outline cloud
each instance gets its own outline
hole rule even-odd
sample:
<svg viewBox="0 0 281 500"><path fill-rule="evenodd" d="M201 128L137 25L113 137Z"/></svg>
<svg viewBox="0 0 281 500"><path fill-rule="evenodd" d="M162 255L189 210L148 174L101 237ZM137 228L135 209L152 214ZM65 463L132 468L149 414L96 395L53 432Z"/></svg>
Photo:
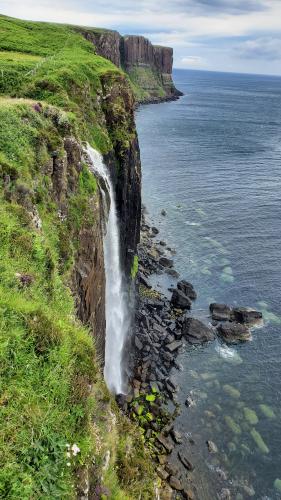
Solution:
<svg viewBox="0 0 281 500"><path fill-rule="evenodd" d="M202 57L198 56L186 56L181 59L182 66L185 67L201 68L207 65L205 61Z"/></svg>
<svg viewBox="0 0 281 500"><path fill-rule="evenodd" d="M239 57L247 59L254 59L269 60L273 61L281 59L281 38L265 37L247 40L236 47L235 49Z"/></svg>

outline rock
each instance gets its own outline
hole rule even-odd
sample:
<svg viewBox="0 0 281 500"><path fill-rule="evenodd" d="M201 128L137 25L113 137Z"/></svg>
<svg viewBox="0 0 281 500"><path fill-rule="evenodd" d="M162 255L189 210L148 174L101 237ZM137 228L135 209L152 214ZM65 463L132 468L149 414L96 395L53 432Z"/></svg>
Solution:
<svg viewBox="0 0 281 500"><path fill-rule="evenodd" d="M161 215L164 216L168 215L167 214L166 210L162 209L161 211Z"/></svg>
<svg viewBox="0 0 281 500"><path fill-rule="evenodd" d="M137 336L135 336L135 340L134 338L136 348L139 350L142 350L143 349L143 345Z"/></svg>
<svg viewBox="0 0 281 500"><path fill-rule="evenodd" d="M177 350L182 346L182 342L180 341L175 341L166 345L166 349L168 349L171 353Z"/></svg>
<svg viewBox="0 0 281 500"><path fill-rule="evenodd" d="M240 398L240 394L239 390L232 386L228 384L224 384L226 385L223 385L223 389L225 393L229 395L230 397L238 399Z"/></svg>
<svg viewBox="0 0 281 500"><path fill-rule="evenodd" d="M189 396L188 396L185 402L185 404L188 408L189 407L195 406L195 401Z"/></svg>
<svg viewBox="0 0 281 500"><path fill-rule="evenodd" d="M172 488L178 491L182 491L183 489L183 488L182 484L180 480L174 476L171 476L169 480L169 483Z"/></svg>
<svg viewBox="0 0 281 500"><path fill-rule="evenodd" d="M270 453L269 452L269 448L268 448L259 432L254 428L253 428L250 433L257 446L261 452L261 453L266 454Z"/></svg>
<svg viewBox="0 0 281 500"><path fill-rule="evenodd" d="M198 297L197 296L196 292L192 284L184 280L182 280L177 283L177 288L181 291L189 298L193 300L194 300Z"/></svg>
<svg viewBox="0 0 281 500"><path fill-rule="evenodd" d="M178 278L179 277L179 273L174 269L167 268L165 271L166 273L175 278Z"/></svg>
<svg viewBox="0 0 281 500"><path fill-rule="evenodd" d="M229 428L234 434L239 435L241 434L241 430L238 424L234 421L232 417L228 416L225 416L224 419L226 423Z"/></svg>
<svg viewBox="0 0 281 500"><path fill-rule="evenodd" d="M16 273L15 275L18 280L19 280L20 284L24 287L28 287L34 282L34 278L32 275L26 274Z"/></svg>
<svg viewBox="0 0 281 500"><path fill-rule="evenodd" d="M157 469L157 473L158 475L162 480L166 481L169 476L168 472L163 469L162 467L158 467Z"/></svg>
<svg viewBox="0 0 281 500"><path fill-rule="evenodd" d="M199 320L192 318L186 318L183 324L183 334L191 344L198 344L213 340L215 337L213 331L209 328L203 323Z"/></svg>
<svg viewBox="0 0 281 500"><path fill-rule="evenodd" d="M163 465L167 463L167 455L158 455L158 457L157 457L160 464Z"/></svg>
<svg viewBox="0 0 281 500"><path fill-rule="evenodd" d="M181 462L186 469L190 471L194 470L194 466L192 464L187 458L184 454L183 452L179 451L178 453L178 457Z"/></svg>
<svg viewBox="0 0 281 500"><path fill-rule="evenodd" d="M160 491L160 496L161 500L172 500L174 495L173 491L167 484L164 489Z"/></svg>
<svg viewBox="0 0 281 500"><path fill-rule="evenodd" d="M146 278L143 274L139 272L138 277L140 283L146 287L146 288L151 289L152 287Z"/></svg>
<svg viewBox="0 0 281 500"><path fill-rule="evenodd" d="M173 260L163 256L164 257L160 257L159 262L160 265L166 268L170 268L173 267Z"/></svg>
<svg viewBox="0 0 281 500"><path fill-rule="evenodd" d="M212 315L212 319L214 320L223 321L229 321L231 318L231 314L232 310L231 309L228 305L224 304L215 303L211 303L209 307Z"/></svg>
<svg viewBox="0 0 281 500"><path fill-rule="evenodd" d="M262 412L267 418L272 419L276 418L276 416L274 412L270 406L264 404L260 404L259 407Z"/></svg>
<svg viewBox="0 0 281 500"><path fill-rule="evenodd" d="M179 469L176 465L169 463L167 463L165 467L165 470L170 474L168 475L177 476L179 473Z"/></svg>
<svg viewBox="0 0 281 500"><path fill-rule="evenodd" d="M277 478L276 478L274 482L274 487L280 494L281 492L281 479Z"/></svg>
<svg viewBox="0 0 281 500"><path fill-rule="evenodd" d="M258 422L259 421L257 415L255 411L247 407L244 407L243 409L246 420L252 425L256 425Z"/></svg>
<svg viewBox="0 0 281 500"><path fill-rule="evenodd" d="M166 246L166 243L162 240L160 240L159 243L161 246Z"/></svg>
<svg viewBox="0 0 281 500"><path fill-rule="evenodd" d="M231 494L229 489L225 488L223 489L222 489L220 494L219 497L220 500L231 500Z"/></svg>
<svg viewBox="0 0 281 500"><path fill-rule="evenodd" d="M183 442L182 435L177 430L173 429L172 428L171 434L176 444L181 444Z"/></svg>
<svg viewBox="0 0 281 500"><path fill-rule="evenodd" d="M184 489L182 492L183 497L187 500L194 500L195 498L194 494L193 494L192 490L188 489Z"/></svg>
<svg viewBox="0 0 281 500"><path fill-rule="evenodd" d="M218 451L218 449L215 443L210 440L209 439L206 443L208 448L208 451L211 453L217 453Z"/></svg>
<svg viewBox="0 0 281 500"><path fill-rule="evenodd" d="M185 295L181 290L175 289L172 291L171 303L174 308L185 309L191 309L191 305L192 305L190 298Z"/></svg>
<svg viewBox="0 0 281 500"><path fill-rule="evenodd" d="M159 234L159 230L155 227L152 227L151 230L154 235L155 235Z"/></svg>
<svg viewBox="0 0 281 500"><path fill-rule="evenodd" d="M239 323L227 322L223 323L225 324L220 324L217 329L218 334L223 338L225 342L230 343L235 343L239 341L246 341L251 339L251 332L246 326Z"/></svg>
<svg viewBox="0 0 281 500"><path fill-rule="evenodd" d="M161 434L157 436L157 441L164 447L167 452L167 453L171 453L174 447L173 443L171 442L169 438L166 438Z"/></svg>
<svg viewBox="0 0 281 500"><path fill-rule="evenodd" d="M252 324L262 319L262 313L251 308L245 307L238 307L233 309L233 314L236 321L243 324Z"/></svg>

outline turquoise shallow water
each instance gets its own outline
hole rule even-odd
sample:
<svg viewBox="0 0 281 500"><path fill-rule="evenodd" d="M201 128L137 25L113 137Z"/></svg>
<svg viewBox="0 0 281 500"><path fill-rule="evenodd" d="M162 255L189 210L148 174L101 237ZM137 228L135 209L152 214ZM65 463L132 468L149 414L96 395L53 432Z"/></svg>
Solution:
<svg viewBox="0 0 281 500"><path fill-rule="evenodd" d="M230 488L234 499L249 498L249 486L255 491L253 499L280 499L281 495L274 486L275 478L281 478L281 361L281 145L281 78L274 77L190 71L175 71L176 84L186 95L176 102L145 106L137 111L137 124L141 149L143 173L143 200L153 220L161 229L160 236L176 249L175 263L182 276L193 283L199 295L193 309L194 315L207 317L209 303L214 300L232 305L252 306L264 311L265 327L253 331L253 338L251 342L227 349L219 341L198 349L187 349L181 356L183 371L177 374L180 389L179 398L183 402L187 394L192 393L196 405L191 408L182 407L182 412L176 423L182 432L191 433L197 443L192 450L198 476L208 478L209 488L202 487L201 498L210 498L224 487ZM214 455L209 455L205 442L208 438L214 441L220 451ZM227 473L227 480L220 478L218 472L221 468ZM167 212L166 218L159 215L163 207ZM224 386L234 387L235 393Z"/></svg>

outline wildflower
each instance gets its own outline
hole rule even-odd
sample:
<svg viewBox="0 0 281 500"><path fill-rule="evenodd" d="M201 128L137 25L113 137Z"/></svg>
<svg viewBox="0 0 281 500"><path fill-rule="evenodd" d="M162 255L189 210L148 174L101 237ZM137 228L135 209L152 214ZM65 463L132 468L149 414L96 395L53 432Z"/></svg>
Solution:
<svg viewBox="0 0 281 500"><path fill-rule="evenodd" d="M80 452L80 448L75 444L73 444L71 448L73 455L74 456L75 456Z"/></svg>

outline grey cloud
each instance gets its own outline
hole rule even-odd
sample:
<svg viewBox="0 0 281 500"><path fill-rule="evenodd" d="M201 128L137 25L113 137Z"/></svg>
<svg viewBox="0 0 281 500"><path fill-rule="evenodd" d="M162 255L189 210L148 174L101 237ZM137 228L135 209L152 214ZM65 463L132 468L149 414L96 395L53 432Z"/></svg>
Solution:
<svg viewBox="0 0 281 500"><path fill-rule="evenodd" d="M281 59L281 38L265 37L260 38L252 39L247 40L235 47L235 51L240 58L247 59L257 59L269 61L273 61Z"/></svg>

